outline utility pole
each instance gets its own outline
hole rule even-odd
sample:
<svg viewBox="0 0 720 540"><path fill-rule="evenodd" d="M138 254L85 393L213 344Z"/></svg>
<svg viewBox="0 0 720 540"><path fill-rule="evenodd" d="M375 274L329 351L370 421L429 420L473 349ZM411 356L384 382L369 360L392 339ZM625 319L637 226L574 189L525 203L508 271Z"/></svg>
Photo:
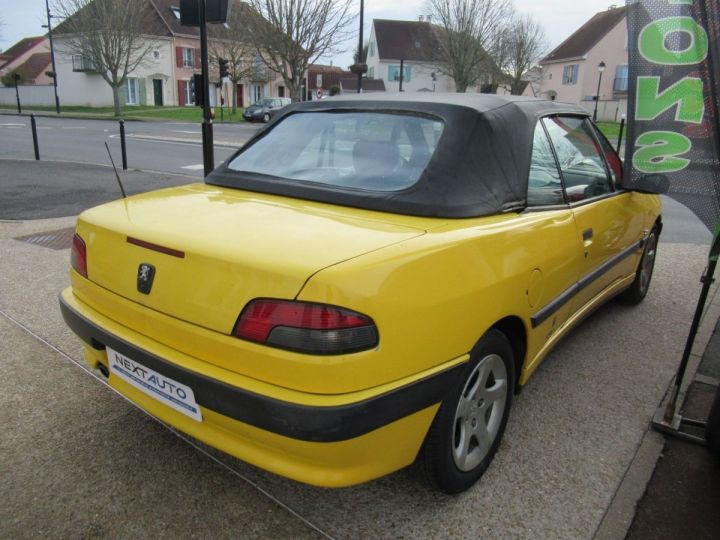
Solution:
<svg viewBox="0 0 720 540"><path fill-rule="evenodd" d="M206 0L198 0L198 16L200 32L201 50L201 69L203 76L203 93L205 97L203 101L203 113L202 130L203 152L204 172L205 176L209 175L214 168L213 126L211 117L209 93L209 73L208 50L207 35L206 12Z"/></svg>
<svg viewBox="0 0 720 540"><path fill-rule="evenodd" d="M57 88L57 74L56 67L52 34L51 19L52 17L50 11L49 4L49 0L46 0L47 25L49 42L50 48L53 78L54 93L56 109L56 113L60 115L60 106Z"/></svg>

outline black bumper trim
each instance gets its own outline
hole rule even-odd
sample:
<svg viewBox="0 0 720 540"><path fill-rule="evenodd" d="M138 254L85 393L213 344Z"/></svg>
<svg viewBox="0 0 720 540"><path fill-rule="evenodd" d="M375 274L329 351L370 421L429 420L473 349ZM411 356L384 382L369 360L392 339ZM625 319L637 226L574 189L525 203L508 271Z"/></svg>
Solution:
<svg viewBox="0 0 720 540"><path fill-rule="evenodd" d="M78 313L60 297L60 306L63 318L70 328L86 343L99 350L107 346L153 370L184 384L193 389L198 404L217 413L274 433L298 440L317 442L333 442L351 439L365 434L442 401L447 391L455 382L465 363L392 391L361 401L345 405L324 407L302 405L275 399L242 389L182 368L137 347L107 332Z"/></svg>

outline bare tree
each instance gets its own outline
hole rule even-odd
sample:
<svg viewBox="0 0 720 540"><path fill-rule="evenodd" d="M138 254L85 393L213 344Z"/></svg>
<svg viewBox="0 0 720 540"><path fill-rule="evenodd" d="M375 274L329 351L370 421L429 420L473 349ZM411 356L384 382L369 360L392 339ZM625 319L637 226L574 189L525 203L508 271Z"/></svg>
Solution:
<svg viewBox="0 0 720 540"><path fill-rule="evenodd" d="M258 54L269 69L281 75L292 99L298 102L303 78L309 64L316 62L319 58L344 51L342 45L352 34L349 27L355 17L350 12L351 0L248 0L249 5L263 17L252 17L248 22L248 29Z"/></svg>
<svg viewBox="0 0 720 540"><path fill-rule="evenodd" d="M428 8L434 20L443 30L437 34L441 44L441 61L438 69L454 79L457 92L465 92L468 88L476 85L488 68L490 59L488 50L493 43L499 30L503 28L511 15L511 5L509 0L429 0Z"/></svg>
<svg viewBox="0 0 720 540"><path fill-rule="evenodd" d="M57 36L62 38L62 47L72 54L81 56L84 62L97 71L112 89L115 116L121 116L120 89L126 82L128 75L141 65L148 54L156 45L148 35L147 20L153 20L149 9L153 9L150 3L144 0L57 0L56 9L59 16L66 19L54 30Z"/></svg>
<svg viewBox="0 0 720 540"><path fill-rule="evenodd" d="M226 25L220 29L221 37L212 41L210 47L210 55L216 62L220 58L228 59L228 77L232 84L232 112L235 113L237 109L237 86L241 81L254 75L257 69L252 60L257 51L252 43L247 28L247 22L254 14L243 4L237 2L232 8Z"/></svg>
<svg viewBox="0 0 720 540"><path fill-rule="evenodd" d="M507 62L507 69L511 78L511 92L516 95L521 93L525 86L522 77L540 59L547 48L547 43L543 29L540 25L531 15L518 16L511 27L510 43L510 52Z"/></svg>

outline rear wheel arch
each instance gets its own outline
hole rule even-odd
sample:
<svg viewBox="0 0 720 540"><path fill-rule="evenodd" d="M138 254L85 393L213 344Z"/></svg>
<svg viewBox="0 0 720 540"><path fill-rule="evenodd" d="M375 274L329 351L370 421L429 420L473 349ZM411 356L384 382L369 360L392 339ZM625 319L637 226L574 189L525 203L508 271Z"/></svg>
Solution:
<svg viewBox="0 0 720 540"><path fill-rule="evenodd" d="M518 383L525 360L527 349L527 331L522 319L516 316L508 316L498 321L490 327L498 330L503 333L508 340L512 348L515 370L515 392L518 393L521 387Z"/></svg>

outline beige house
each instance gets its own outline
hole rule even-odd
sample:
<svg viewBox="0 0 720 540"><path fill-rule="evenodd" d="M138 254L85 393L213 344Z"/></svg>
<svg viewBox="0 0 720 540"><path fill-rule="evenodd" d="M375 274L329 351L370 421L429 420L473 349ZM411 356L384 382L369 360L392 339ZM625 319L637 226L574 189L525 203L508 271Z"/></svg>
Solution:
<svg viewBox="0 0 720 540"><path fill-rule="evenodd" d="M613 7L595 15L551 52L541 61L542 75L536 83L527 85L523 95L536 96L564 102L580 104L591 113L594 112L597 95L597 121L619 121L627 110L628 65L626 7L617 8Z"/></svg>
<svg viewBox="0 0 720 540"><path fill-rule="evenodd" d="M44 36L36 36L22 39L4 52L0 53L0 77L12 71L16 71L23 74L24 84L29 85L45 85L52 84L52 78L46 75L46 71L51 71L51 60L48 39Z"/></svg>

